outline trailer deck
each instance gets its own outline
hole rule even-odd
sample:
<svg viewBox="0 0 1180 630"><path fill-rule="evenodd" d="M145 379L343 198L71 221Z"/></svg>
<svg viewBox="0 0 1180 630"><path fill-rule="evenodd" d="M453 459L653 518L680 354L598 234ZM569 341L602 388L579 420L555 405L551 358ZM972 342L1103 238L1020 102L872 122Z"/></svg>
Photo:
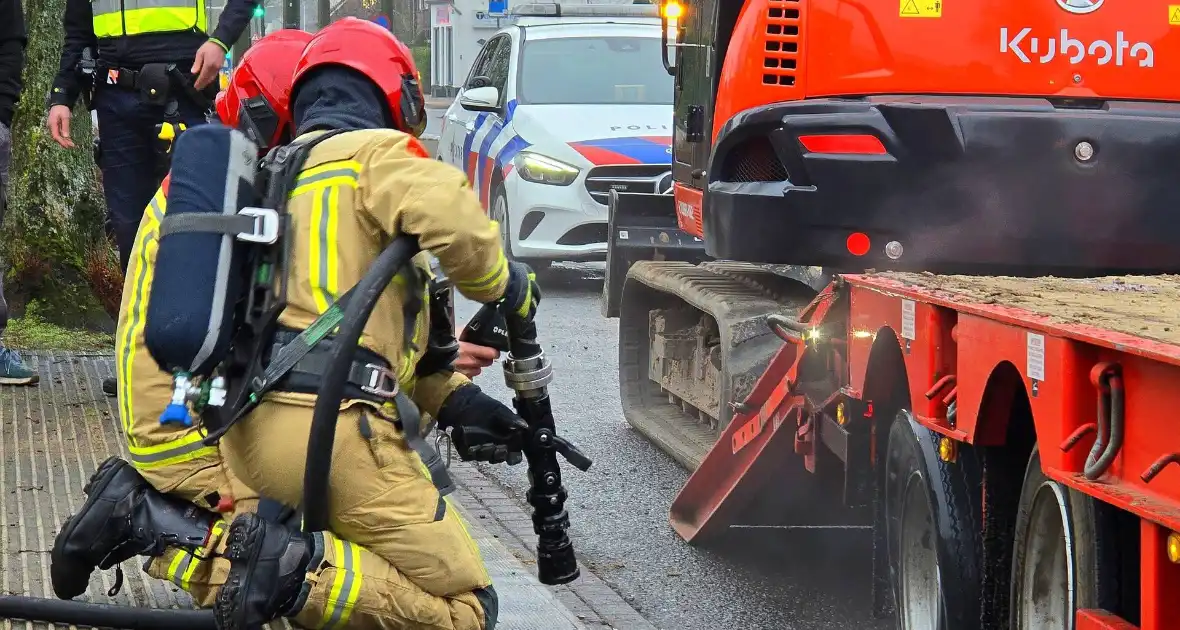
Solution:
<svg viewBox="0 0 1180 630"><path fill-rule="evenodd" d="M114 374L110 355L41 354L26 357L42 377L39 387L0 387L0 489L4 491L0 516L0 594L53 598L49 580L49 557L54 537L63 520L83 501L81 489L98 464L111 454L125 453L112 400L101 393L101 378ZM532 567L528 567L476 519L466 518L470 530L482 552L500 598L499 627L505 630L584 630L585 625L544 586L537 581ZM151 608L192 610L193 605L188 595L175 585L148 577L140 568L141 559L133 559L123 564L125 578L121 592L111 598L105 594L114 584L114 571L96 572L83 601ZM0 628L39 629L55 627L47 623L4 620ZM283 621L270 624L271 629L294 627Z"/></svg>
<svg viewBox="0 0 1180 630"><path fill-rule="evenodd" d="M935 296L952 296L957 305L970 303L1018 308L1047 318L1050 323L1088 326L1169 344L1180 345L1180 302L1180 275L1144 276L1113 276L1078 279L1050 277L1026 278L999 276L964 276L885 272L865 274L865 278L889 280L924 290L933 291Z"/></svg>

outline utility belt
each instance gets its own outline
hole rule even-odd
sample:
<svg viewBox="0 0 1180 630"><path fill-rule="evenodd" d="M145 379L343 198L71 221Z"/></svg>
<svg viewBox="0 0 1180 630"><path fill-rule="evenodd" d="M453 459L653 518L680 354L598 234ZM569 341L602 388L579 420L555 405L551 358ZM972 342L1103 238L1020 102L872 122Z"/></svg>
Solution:
<svg viewBox="0 0 1180 630"><path fill-rule="evenodd" d="M138 93L145 103L167 107L181 94L200 109L207 111L212 109L218 86L214 83L203 90L197 90L190 75L177 63L151 63L136 67L111 64L100 60L91 60L87 58L82 62L80 70L84 74L91 74L94 88L103 87L113 87Z"/></svg>
<svg viewBox="0 0 1180 630"><path fill-rule="evenodd" d="M434 484L443 497L455 489L445 463L436 448L427 442L423 435L421 414L418 408L400 388L397 376L387 359L372 351L358 345L345 386L342 400L361 400L381 405L393 404L398 416L394 423L403 433L407 445L417 453L429 471ZM315 345L284 377L278 380L271 391L312 394L318 394L337 344L333 336L328 336ZM295 341L301 331L283 327L276 332L267 360L286 345Z"/></svg>
<svg viewBox="0 0 1180 630"><path fill-rule="evenodd" d="M128 90L138 90L143 85L151 81L150 76L145 74L141 80L142 66L133 68L132 67L116 66L97 61L95 65L96 75L96 84L116 87Z"/></svg>
<svg viewBox="0 0 1180 630"><path fill-rule="evenodd" d="M389 403L399 392L398 380L388 361L378 354L359 345L344 390L343 400L362 400L379 404ZM318 343L307 355L300 359L290 371L276 383L273 391L280 391L315 395L319 390L336 346L335 338L328 336ZM266 358L267 363L285 345L293 342L301 331L281 327L275 334L271 349Z"/></svg>

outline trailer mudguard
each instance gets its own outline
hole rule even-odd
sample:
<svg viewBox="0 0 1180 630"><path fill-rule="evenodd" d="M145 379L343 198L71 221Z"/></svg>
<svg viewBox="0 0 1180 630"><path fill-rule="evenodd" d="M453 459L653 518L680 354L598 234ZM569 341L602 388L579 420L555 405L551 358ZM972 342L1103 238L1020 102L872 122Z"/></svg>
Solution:
<svg viewBox="0 0 1180 630"><path fill-rule="evenodd" d="M247 284L247 260L251 243L266 242L263 233L271 230L267 219L273 219L277 229L277 218L249 214L259 197L255 184L258 169L257 146L240 132L215 122L188 130L178 139L174 152L166 215L161 223L158 248L144 330L146 349L164 372L180 371L206 377L225 357L235 330L235 313Z"/></svg>

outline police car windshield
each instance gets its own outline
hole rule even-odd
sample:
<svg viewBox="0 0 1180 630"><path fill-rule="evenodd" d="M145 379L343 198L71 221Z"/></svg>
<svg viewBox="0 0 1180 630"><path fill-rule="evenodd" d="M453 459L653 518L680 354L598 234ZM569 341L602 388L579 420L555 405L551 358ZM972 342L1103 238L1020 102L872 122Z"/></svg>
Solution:
<svg viewBox="0 0 1180 630"><path fill-rule="evenodd" d="M518 78L520 103L534 104L673 104L673 80L661 65L660 38L644 37L577 37L526 41L523 47Z"/></svg>

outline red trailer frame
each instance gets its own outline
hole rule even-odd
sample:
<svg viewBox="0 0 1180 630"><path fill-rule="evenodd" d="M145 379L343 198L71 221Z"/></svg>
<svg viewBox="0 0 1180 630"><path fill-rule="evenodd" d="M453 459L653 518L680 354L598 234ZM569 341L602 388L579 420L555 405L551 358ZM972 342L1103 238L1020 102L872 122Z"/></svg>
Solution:
<svg viewBox="0 0 1180 630"><path fill-rule="evenodd" d="M1180 464L1180 437L1168 410L1180 409L1180 346L1092 326L1074 324L1001 303L983 304L965 300L963 295L909 281L904 275L844 275L829 285L793 323L771 317L768 323L786 341L723 434L672 505L672 525L686 541L729 524L737 509L738 485L763 477L769 468L762 454L789 452L792 435L795 449L814 472L815 443L822 442L837 452L848 414L874 415L873 396L885 391L881 381L900 378L898 361L880 361L881 355L900 356L913 414L918 423L943 436L948 450L959 443L994 447L1005 444L1011 399L1023 388L1030 404L1043 471L1050 478L1140 518L1140 630L1180 629L1180 563ZM835 348L836 390L820 393L800 387L802 360L810 343ZM1104 610L1082 610L1077 615L1077 630L1129 630L1136 627ZM1099 457L1086 477L1087 455L1100 434L1113 457ZM868 445L866 466L870 469L879 454ZM1121 429L1122 439L1109 440L1111 425ZM1160 309L1180 307L1161 301Z"/></svg>

